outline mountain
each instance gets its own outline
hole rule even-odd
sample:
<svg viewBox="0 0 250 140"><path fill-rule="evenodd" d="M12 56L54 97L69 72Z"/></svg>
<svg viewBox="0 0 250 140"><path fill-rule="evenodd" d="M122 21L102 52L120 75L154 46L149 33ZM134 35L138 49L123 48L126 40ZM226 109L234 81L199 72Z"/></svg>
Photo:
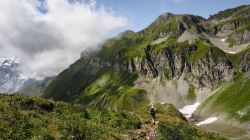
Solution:
<svg viewBox="0 0 250 140"><path fill-rule="evenodd" d="M31 84L28 84L22 87L18 92L14 93L16 95L24 95L33 97L34 96L40 96L42 95L44 90L50 83L54 78L55 77L47 77L41 80L34 80L29 83Z"/></svg>
<svg viewBox="0 0 250 140"><path fill-rule="evenodd" d="M3 93L11 93L16 92L20 89L26 84L29 84L26 81L26 79L22 78L18 70L19 61L18 58L0 58L0 78L1 76L0 83L0 92Z"/></svg>
<svg viewBox="0 0 250 140"><path fill-rule="evenodd" d="M242 131L239 133L221 129L217 126L204 125L204 128L224 134L230 137L240 137L244 138L249 137L250 106L249 102L250 96L249 91L250 47L250 6L247 5L219 12L208 19L198 16L186 14L180 15L169 13L162 14L151 24L146 28L138 32L128 31L121 33L116 37L109 39L98 49L83 53L81 58L57 76L48 86L45 90L42 96L46 98L70 102L79 103L89 107L132 111L141 109L149 104L156 103L170 103L179 108L198 102L201 103L197 111L193 114L192 121L201 121L214 115L219 118L217 122L224 123L220 127L224 125Z"/></svg>
<svg viewBox="0 0 250 140"><path fill-rule="evenodd" d="M0 83L0 93L15 94L25 95L34 96L39 96L43 93L42 92L48 84L53 78L54 77L46 77L42 80L37 80L37 79L25 76L19 71L19 66L20 66L19 62L19 58L18 58L12 57L14 58L0 58L0 78L1 76Z"/></svg>

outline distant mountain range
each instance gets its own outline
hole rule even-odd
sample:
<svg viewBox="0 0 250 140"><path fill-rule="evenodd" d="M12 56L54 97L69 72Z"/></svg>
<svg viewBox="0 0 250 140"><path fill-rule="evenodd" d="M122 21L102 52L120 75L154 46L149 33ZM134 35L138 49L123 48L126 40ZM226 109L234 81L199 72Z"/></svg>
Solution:
<svg viewBox="0 0 250 140"><path fill-rule="evenodd" d="M48 77L42 80L38 80L34 78L28 76L24 76L19 70L20 63L19 62L19 58L14 57L12 58L0 58L0 78L1 76L0 83L0 93L4 93L11 94L15 93L16 94L21 94L33 96L41 95L43 90L47 84L49 82L53 79L52 77L50 78Z"/></svg>
<svg viewBox="0 0 250 140"><path fill-rule="evenodd" d="M19 60L18 58L0 58L0 78L1 76L0 83L0 92L3 93L11 93L16 92L22 88L22 87L30 82L26 81L28 80L24 78L20 75L20 72L18 72Z"/></svg>

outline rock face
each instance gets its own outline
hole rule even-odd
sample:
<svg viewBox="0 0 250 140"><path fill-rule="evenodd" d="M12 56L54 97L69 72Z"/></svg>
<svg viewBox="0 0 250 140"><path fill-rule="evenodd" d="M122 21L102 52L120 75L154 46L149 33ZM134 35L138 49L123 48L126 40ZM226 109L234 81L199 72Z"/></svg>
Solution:
<svg viewBox="0 0 250 140"><path fill-rule="evenodd" d="M250 49L246 50L243 54L240 54L239 62L240 62L238 67L239 71L245 73L243 72L248 72L250 69Z"/></svg>
<svg viewBox="0 0 250 140"><path fill-rule="evenodd" d="M233 33L230 37L234 40L236 45L239 45L250 42L250 29L248 30L249 29L245 29L240 32L237 32Z"/></svg>
<svg viewBox="0 0 250 140"><path fill-rule="evenodd" d="M144 49L144 57L142 58L136 57L126 61L119 60L124 56L121 52L117 54L117 58L111 61L113 62L102 62L100 58L91 58L90 63L91 66L97 69L107 68L111 68L120 71L136 72L149 77L155 78L159 76L159 75L163 75L166 80L177 79L184 75L191 78L190 80L194 81L199 86L210 86L215 84L221 80L228 81L233 78L234 74L234 70L232 65L230 61L224 52L216 48L210 48L202 58L193 63L188 60L192 54L198 50L197 46L193 46L183 50L181 53L176 53L171 47L163 50L155 55L153 46L149 46Z"/></svg>

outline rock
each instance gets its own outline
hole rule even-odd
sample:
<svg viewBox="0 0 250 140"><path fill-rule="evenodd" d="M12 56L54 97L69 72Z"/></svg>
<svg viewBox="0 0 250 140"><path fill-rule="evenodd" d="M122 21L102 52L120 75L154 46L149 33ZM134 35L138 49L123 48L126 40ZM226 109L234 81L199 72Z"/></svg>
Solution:
<svg viewBox="0 0 250 140"><path fill-rule="evenodd" d="M240 31L242 32L237 32L233 33L230 37L234 40L236 45L239 45L250 42L250 30L244 29L246 30Z"/></svg>

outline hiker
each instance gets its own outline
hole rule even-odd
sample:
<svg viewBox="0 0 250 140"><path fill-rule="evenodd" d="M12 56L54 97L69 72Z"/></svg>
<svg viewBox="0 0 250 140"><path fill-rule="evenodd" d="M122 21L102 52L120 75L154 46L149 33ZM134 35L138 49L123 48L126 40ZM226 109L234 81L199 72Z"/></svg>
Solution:
<svg viewBox="0 0 250 140"><path fill-rule="evenodd" d="M153 124L155 124L156 116L156 110L154 106L154 105L153 103L149 110L149 114L151 115Z"/></svg>

